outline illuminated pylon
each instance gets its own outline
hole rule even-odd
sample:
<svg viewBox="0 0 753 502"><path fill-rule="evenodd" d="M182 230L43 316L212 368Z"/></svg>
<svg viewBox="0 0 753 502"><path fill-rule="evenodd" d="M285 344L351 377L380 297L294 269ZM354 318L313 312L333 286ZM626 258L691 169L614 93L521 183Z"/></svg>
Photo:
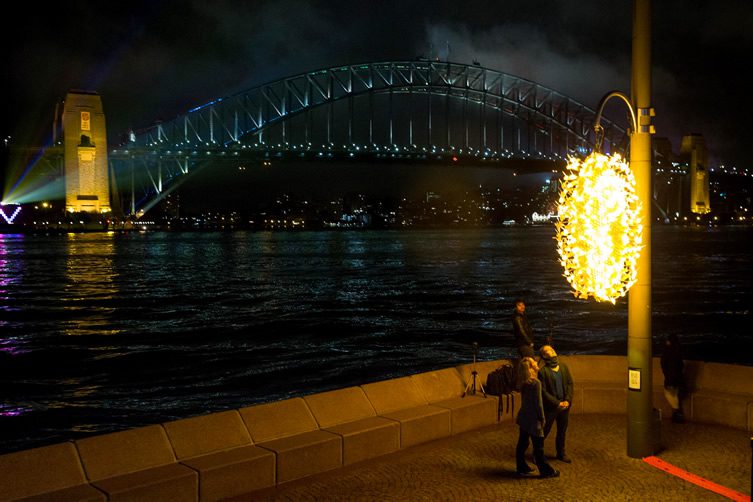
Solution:
<svg viewBox="0 0 753 502"><path fill-rule="evenodd" d="M66 211L77 212L81 211L98 213L110 211L109 177L105 119L101 97L94 92L80 91L71 91L66 96L62 120L64 141L66 200Z"/></svg>

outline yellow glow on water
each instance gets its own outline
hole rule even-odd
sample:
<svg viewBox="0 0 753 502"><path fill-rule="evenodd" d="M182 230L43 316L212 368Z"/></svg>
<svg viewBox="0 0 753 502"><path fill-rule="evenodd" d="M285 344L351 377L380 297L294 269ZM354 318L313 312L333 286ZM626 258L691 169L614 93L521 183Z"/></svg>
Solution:
<svg viewBox="0 0 753 502"><path fill-rule="evenodd" d="M571 156L562 182L558 206L559 221L556 226L556 237L560 261L564 269L564 276L572 286L575 297L586 299L592 297L599 301L608 301L614 304L616 299L625 295L636 279L637 262L642 246L641 205L635 192L635 179L628 165L619 155L608 156L598 153L593 153L581 161Z"/></svg>

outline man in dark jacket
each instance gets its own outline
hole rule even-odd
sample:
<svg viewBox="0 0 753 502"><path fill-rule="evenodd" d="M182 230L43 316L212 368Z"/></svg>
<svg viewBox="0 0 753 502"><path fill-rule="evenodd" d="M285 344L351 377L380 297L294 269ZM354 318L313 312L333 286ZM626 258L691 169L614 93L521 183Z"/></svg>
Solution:
<svg viewBox="0 0 753 502"><path fill-rule="evenodd" d="M551 346L546 345L541 348L540 353L545 363L538 372L538 377L542 384L542 394L545 416L544 436L547 437L554 423L557 423L556 444L557 459L568 464L572 460L566 455L565 440L573 394L573 381L569 370L566 365L559 363L557 354Z"/></svg>
<svg viewBox="0 0 753 502"><path fill-rule="evenodd" d="M525 304L522 299L515 300L515 308L512 319L513 329L516 344L520 357L535 357L534 348L533 333L525 314Z"/></svg>

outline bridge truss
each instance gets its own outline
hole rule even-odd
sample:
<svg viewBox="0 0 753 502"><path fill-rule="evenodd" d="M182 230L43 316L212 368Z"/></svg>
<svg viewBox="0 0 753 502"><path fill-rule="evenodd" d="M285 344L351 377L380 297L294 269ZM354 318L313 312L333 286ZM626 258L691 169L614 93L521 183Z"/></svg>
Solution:
<svg viewBox="0 0 753 502"><path fill-rule="evenodd" d="M333 67L289 77L199 106L172 120L131 133L128 141L109 154L121 187L131 185L130 215L140 215L159 200L199 165L223 160L236 161L284 156L301 157L434 161L452 158L469 163L497 163L507 159L534 159L556 161L591 149L595 110L555 91L528 80L475 65L420 60L414 61L372 63ZM604 119L604 151L624 151L629 139L626 130Z"/></svg>

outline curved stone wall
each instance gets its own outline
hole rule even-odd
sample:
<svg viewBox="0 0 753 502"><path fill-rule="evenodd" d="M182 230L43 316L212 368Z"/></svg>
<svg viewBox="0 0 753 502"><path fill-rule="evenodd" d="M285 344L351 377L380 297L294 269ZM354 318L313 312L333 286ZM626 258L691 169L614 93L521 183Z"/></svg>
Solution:
<svg viewBox="0 0 753 502"><path fill-rule="evenodd" d="M498 408L498 398L479 394L463 396L475 368L482 384L488 374L505 361L497 360L470 364L347 388L92 437L0 456L0 500L17 500L31 496L60 500L105 500L125 498L156 500L220 500L379 456L420 443L493 424L513 420L518 406ZM682 403L687 420L717 424L753 431L753 367L686 361L687 394ZM560 356L560 361L570 368L575 384L572 413L626 413L627 389L627 358L623 356ZM667 417L670 411L663 395L663 378L658 359L654 359L652 377L654 405Z"/></svg>

